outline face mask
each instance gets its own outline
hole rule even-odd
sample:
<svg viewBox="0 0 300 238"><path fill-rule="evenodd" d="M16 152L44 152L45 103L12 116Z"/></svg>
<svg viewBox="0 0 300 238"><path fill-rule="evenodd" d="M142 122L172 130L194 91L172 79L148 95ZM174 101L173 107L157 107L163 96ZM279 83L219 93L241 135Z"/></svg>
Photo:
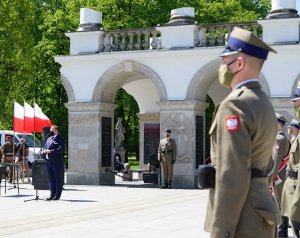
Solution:
<svg viewBox="0 0 300 238"><path fill-rule="evenodd" d="M298 118L300 118L300 107L294 107L295 116Z"/></svg>
<svg viewBox="0 0 300 238"><path fill-rule="evenodd" d="M53 136L54 134L54 132L52 131L50 131L50 135Z"/></svg>
<svg viewBox="0 0 300 238"><path fill-rule="evenodd" d="M222 64L219 69L218 71L218 75L220 84L227 88L231 89L231 83L234 77L238 71L234 73L229 70L228 67L230 65L236 61L238 59L233 60L233 61L226 65L227 64Z"/></svg>

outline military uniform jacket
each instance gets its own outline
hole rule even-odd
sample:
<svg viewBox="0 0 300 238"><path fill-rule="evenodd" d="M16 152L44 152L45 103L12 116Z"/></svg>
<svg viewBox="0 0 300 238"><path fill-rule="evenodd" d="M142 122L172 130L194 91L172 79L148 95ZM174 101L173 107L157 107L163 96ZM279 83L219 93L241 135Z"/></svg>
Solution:
<svg viewBox="0 0 300 238"><path fill-rule="evenodd" d="M289 154L288 169L290 168L294 170L298 170L298 179L294 180L289 178L286 179L283 190L281 205L281 211L282 215L289 217L291 220L295 221L300 222L300 182L299 178L300 160L300 133L298 133L298 134L294 139L291 144L290 152Z"/></svg>
<svg viewBox="0 0 300 238"><path fill-rule="evenodd" d="M10 142L7 142L3 145L2 150L3 161L7 161L7 157L12 157L14 153L15 155L17 151L17 146L14 144Z"/></svg>
<svg viewBox="0 0 300 238"><path fill-rule="evenodd" d="M210 129L211 143L211 156L212 162L216 167L216 182L215 189L210 189L205 226L205 230L211 233L210 238L234 237L236 233L253 232L263 229L264 221L273 226L280 224L280 216L277 204L275 203L269 190L268 180L266 177L256 178L251 178L251 168L255 168L265 172L272 155L272 149L276 138L277 128L274 109L258 82L253 81L245 84L240 89L234 89L224 100L219 106L214 118Z"/></svg>
<svg viewBox="0 0 300 238"><path fill-rule="evenodd" d="M158 149L158 156L159 160L161 159L164 161L168 160L169 161L176 160L177 152L177 148L175 140L171 138L165 138L161 140L160 141Z"/></svg>
<svg viewBox="0 0 300 238"><path fill-rule="evenodd" d="M280 171L278 171L282 161L289 153L290 145L290 143L283 131L281 131L277 133L277 136L275 144L273 148L273 158L275 165L274 173L272 177L274 179L277 174L282 181L278 186L283 186L283 184L286 178L286 168L284 168Z"/></svg>

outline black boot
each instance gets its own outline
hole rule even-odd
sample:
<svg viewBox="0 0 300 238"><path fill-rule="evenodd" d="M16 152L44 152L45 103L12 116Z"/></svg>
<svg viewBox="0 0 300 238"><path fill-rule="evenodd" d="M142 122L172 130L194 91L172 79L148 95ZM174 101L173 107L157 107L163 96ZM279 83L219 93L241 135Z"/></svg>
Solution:
<svg viewBox="0 0 300 238"><path fill-rule="evenodd" d="M287 238L288 236L288 229L289 221L288 217L284 216L282 216L282 223L279 225L277 235L278 237Z"/></svg>
<svg viewBox="0 0 300 238"><path fill-rule="evenodd" d="M164 184L166 185L160 187L163 189L169 188L168 187L168 181L166 179Z"/></svg>
<svg viewBox="0 0 300 238"><path fill-rule="evenodd" d="M298 238L300 237L300 223L296 221L291 221L292 223L293 228L292 226L292 228L294 232L294 233L296 236Z"/></svg>
<svg viewBox="0 0 300 238"><path fill-rule="evenodd" d="M168 189L171 189L172 180L169 180L168 187Z"/></svg>

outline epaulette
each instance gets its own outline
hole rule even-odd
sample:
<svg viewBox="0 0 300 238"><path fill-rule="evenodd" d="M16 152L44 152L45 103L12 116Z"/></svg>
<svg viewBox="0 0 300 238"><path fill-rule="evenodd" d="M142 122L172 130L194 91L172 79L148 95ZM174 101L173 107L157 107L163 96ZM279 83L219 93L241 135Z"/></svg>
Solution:
<svg viewBox="0 0 300 238"><path fill-rule="evenodd" d="M279 134L277 134L276 140L278 141L284 137L283 135Z"/></svg>
<svg viewBox="0 0 300 238"><path fill-rule="evenodd" d="M246 91L244 90L248 88L245 87L242 87L238 89L235 89L231 92L230 97L238 97L244 93L242 92Z"/></svg>

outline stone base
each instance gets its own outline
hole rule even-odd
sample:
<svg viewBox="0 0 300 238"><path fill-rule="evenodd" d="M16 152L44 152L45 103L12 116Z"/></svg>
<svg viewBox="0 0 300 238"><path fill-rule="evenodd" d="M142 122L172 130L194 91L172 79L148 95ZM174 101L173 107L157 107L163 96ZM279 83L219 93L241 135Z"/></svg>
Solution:
<svg viewBox="0 0 300 238"><path fill-rule="evenodd" d="M66 183L72 185L114 185L115 183L115 178L114 174L108 172L98 175L100 174L91 174L67 173L66 176Z"/></svg>
<svg viewBox="0 0 300 238"><path fill-rule="evenodd" d="M180 175L176 176L174 175L172 184L172 188L189 189L197 188L198 184L198 177L196 176L192 176Z"/></svg>

